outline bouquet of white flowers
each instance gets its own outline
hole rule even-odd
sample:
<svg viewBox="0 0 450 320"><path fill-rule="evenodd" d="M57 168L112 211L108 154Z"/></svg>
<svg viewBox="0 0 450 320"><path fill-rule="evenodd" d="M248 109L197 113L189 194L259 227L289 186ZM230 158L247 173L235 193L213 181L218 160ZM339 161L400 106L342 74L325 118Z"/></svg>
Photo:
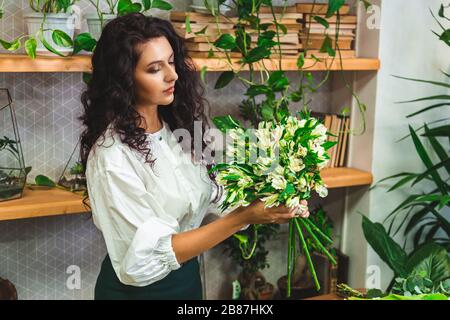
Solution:
<svg viewBox="0 0 450 320"><path fill-rule="evenodd" d="M332 243L332 239L325 235L313 222L308 219L309 212L306 200L311 197L311 192L315 191L321 197L326 197L329 192L320 175L320 170L325 167L330 158L326 151L336 144L336 142L327 141L328 130L319 120L313 117L307 112L302 112L300 119L293 116L286 116L277 123L273 120L260 122L257 129L244 129L240 123L229 116L215 118L214 123L222 132L227 134L226 159L224 163L220 163L214 166L210 171L217 171L216 181L226 189L226 196L220 207L223 211L230 207L247 206L257 199L264 201L266 207L278 206L282 204L290 208L297 206L299 215L289 221L288 268L288 297L290 294L290 281L295 259L295 246L297 233L318 291L320 287L303 232L307 232L333 264L337 262L324 246L321 241ZM243 253L249 259L249 254Z"/></svg>

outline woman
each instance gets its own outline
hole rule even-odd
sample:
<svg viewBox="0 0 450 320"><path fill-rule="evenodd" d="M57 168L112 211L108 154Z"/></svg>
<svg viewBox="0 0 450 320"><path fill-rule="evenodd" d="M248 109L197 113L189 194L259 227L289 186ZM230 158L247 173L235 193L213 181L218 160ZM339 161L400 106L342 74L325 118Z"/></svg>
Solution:
<svg viewBox="0 0 450 320"><path fill-rule="evenodd" d="M284 207L265 209L262 201L257 201L248 206L231 210L215 221L200 227L203 217L208 213L217 213L223 194L204 164L194 164L191 153L183 151L179 142L174 136L173 131L183 129L194 137L194 121L201 121L203 133L208 129L200 84L192 62L187 55L184 40L177 35L170 22L136 13L118 17L105 26L92 57L93 73L87 89L82 95L84 113L80 118L85 128L81 136L81 159L86 171L89 198L95 224L102 232L108 253L102 264L95 288L95 299L203 299L197 256L216 245L250 224L283 223L294 216L294 212ZM202 141L202 151L206 144Z"/></svg>

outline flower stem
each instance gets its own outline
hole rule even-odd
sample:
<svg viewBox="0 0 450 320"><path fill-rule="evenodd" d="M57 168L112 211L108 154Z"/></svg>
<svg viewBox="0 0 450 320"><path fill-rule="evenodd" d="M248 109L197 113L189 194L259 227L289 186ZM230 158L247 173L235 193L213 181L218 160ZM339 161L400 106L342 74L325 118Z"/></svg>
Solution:
<svg viewBox="0 0 450 320"><path fill-rule="evenodd" d="M317 245L321 250L335 266L337 263L335 259L330 253L323 245L313 232L311 230L307 223L302 220L300 220L300 223L304 226L306 230L310 235L316 243Z"/></svg>
<svg viewBox="0 0 450 320"><path fill-rule="evenodd" d="M302 243L302 246L307 259L308 264L316 286L316 288L319 292L320 288L320 285L318 281L315 269L310 256L309 250L301 230L298 220L302 218L293 218L297 231L297 232Z"/></svg>
<svg viewBox="0 0 450 320"><path fill-rule="evenodd" d="M324 239L329 243L332 244L333 242L334 241L330 238L319 229L312 221L308 219L304 219L304 221L310 225L314 231L315 231Z"/></svg>

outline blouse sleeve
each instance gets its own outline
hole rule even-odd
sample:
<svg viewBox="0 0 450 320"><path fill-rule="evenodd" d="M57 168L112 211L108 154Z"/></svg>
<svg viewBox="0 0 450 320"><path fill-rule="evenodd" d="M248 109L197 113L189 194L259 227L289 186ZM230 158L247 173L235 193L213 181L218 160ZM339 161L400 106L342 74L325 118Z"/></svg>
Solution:
<svg viewBox="0 0 450 320"><path fill-rule="evenodd" d="M232 212L237 209L240 205L237 205L230 207L223 211L220 207L220 206L226 198L227 194L227 190L220 185L217 186L217 185L213 183L213 191L211 195L210 204L207 213L213 214L220 217L224 216ZM249 224L248 224L242 228L241 231L246 230L249 226ZM218 194L218 192L221 192L219 200L215 200Z"/></svg>
<svg viewBox="0 0 450 320"><path fill-rule="evenodd" d="M86 171L89 195L94 221L103 234L111 261L118 278L122 283L139 287L148 285L162 279L172 271L181 267L177 260L172 247L172 235L179 231L179 226L177 220L164 212L162 207L158 206L158 201L147 191L143 182L134 171L117 166L106 168L98 167L94 172Z"/></svg>

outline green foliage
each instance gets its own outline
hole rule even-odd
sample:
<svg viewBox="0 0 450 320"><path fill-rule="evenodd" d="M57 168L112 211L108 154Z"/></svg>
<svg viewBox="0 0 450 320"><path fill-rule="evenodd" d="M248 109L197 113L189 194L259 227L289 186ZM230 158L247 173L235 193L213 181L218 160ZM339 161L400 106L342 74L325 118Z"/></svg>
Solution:
<svg viewBox="0 0 450 320"><path fill-rule="evenodd" d="M394 273L394 285L389 293L408 296L420 294L430 294L439 293L449 295L450 281L450 259L445 248L435 243L427 243L422 246L408 255L387 233L383 226L378 223L373 223L367 218L363 216L363 222L362 226L366 240L372 248L387 265L391 268Z"/></svg>

